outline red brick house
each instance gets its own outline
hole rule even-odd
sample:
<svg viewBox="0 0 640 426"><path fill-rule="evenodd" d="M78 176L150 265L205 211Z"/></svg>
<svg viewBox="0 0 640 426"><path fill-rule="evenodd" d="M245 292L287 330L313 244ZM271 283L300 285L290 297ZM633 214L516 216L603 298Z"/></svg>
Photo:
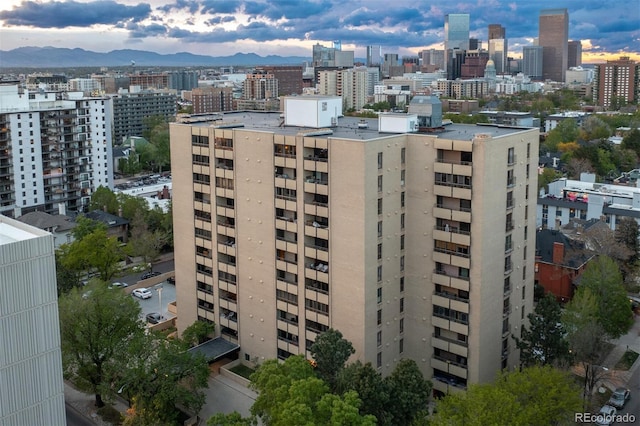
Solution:
<svg viewBox="0 0 640 426"><path fill-rule="evenodd" d="M571 239L559 231L546 229L537 230L536 239L535 282L543 287L545 292L554 294L559 302L566 303L572 299L578 279L588 263L596 254L587 249L584 242Z"/></svg>

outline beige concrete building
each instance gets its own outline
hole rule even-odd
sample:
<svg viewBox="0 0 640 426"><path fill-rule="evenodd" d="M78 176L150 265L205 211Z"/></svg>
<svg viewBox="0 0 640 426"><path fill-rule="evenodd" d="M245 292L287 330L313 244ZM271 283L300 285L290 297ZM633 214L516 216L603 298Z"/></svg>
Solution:
<svg viewBox="0 0 640 426"><path fill-rule="evenodd" d="M450 125L438 134L380 133L374 119L365 130L356 118L340 117L332 128L289 127L277 113L226 114L224 123L170 124L174 194L174 223L179 331L197 320L215 321L218 334L240 345L240 358L253 363L307 352L317 335L330 327L340 330L356 349L355 358L370 362L386 376L401 358L413 358L440 393L464 389L468 383L490 381L499 369L518 366L519 355L510 336L519 334L526 315L532 311L538 147L538 129L490 126ZM322 102L316 95L309 102Z"/></svg>

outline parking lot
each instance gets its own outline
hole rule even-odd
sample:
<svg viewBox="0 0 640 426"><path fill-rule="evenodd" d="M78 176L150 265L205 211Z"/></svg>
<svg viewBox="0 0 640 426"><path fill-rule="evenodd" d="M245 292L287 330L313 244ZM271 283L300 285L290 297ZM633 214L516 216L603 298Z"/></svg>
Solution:
<svg viewBox="0 0 640 426"><path fill-rule="evenodd" d="M168 311L167 304L176 300L175 289L175 285L165 282L147 288L152 292L152 297L148 299L142 299L132 296L139 304L142 310L141 319L145 320L145 316L150 313L160 313L165 318L172 318L174 315Z"/></svg>

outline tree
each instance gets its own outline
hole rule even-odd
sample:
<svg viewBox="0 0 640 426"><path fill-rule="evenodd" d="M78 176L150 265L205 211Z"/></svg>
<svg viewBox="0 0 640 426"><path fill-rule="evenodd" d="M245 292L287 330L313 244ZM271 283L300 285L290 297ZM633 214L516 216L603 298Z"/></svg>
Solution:
<svg viewBox="0 0 640 426"><path fill-rule="evenodd" d="M196 346L205 342L210 339L210 335L215 331L215 325L212 323L204 321L195 321L182 332L181 339L185 344L188 348Z"/></svg>
<svg viewBox="0 0 640 426"><path fill-rule="evenodd" d="M621 274L614 260L606 256L599 256L588 264L581 277L581 284L577 293L588 291L594 296L596 303L595 317L607 334L613 338L617 338L628 331L633 322L633 318L629 299L624 288Z"/></svg>
<svg viewBox="0 0 640 426"><path fill-rule="evenodd" d="M379 372L376 371L369 362L364 364L359 360L348 365L339 373L337 383L337 389L338 393L343 394L351 389L356 392L363 401L359 411L363 415L370 414L376 417L378 425L390 425L392 420L392 415L388 412L390 401L390 394L387 384L383 379Z"/></svg>
<svg viewBox="0 0 640 426"><path fill-rule="evenodd" d="M82 215L81 215L76 218L76 225L71 232L74 240L81 240L86 236L92 233L98 229L102 229L106 231L107 227L104 223L90 219Z"/></svg>
<svg viewBox="0 0 640 426"><path fill-rule="evenodd" d="M575 294L573 299L567 305L563 314L563 322L568 333L567 338L573 358L582 369L584 373L583 391L584 409L591 397L597 378L595 374L596 370L593 366L599 363L605 350L607 335L599 321L598 314L599 309L597 298L590 289L585 288Z"/></svg>
<svg viewBox="0 0 640 426"><path fill-rule="evenodd" d="M258 396L251 409L252 415L259 417L263 424L271 426L308 425L375 425L375 417L370 415L364 416L360 415L359 408L361 402L356 392L350 390L341 396L330 393L327 384L322 380L316 377L310 363L300 355L288 357L282 364L277 360L269 360L262 364L251 377L251 386L258 391Z"/></svg>
<svg viewBox="0 0 640 426"><path fill-rule="evenodd" d="M584 120L581 126L580 133L580 138L586 141L598 139L608 139L611 135L611 130L608 124L598 117L594 115L591 115Z"/></svg>
<svg viewBox="0 0 640 426"><path fill-rule="evenodd" d="M621 144L621 148L633 150L640 157L640 130L637 128L632 128L623 138Z"/></svg>
<svg viewBox="0 0 640 426"><path fill-rule="evenodd" d="M117 214L119 206L115 193L108 188L103 186L99 186L91 196L89 207L90 211L97 210L104 210L106 207L106 211L111 214Z"/></svg>
<svg viewBox="0 0 640 426"><path fill-rule="evenodd" d="M310 352L317 364L316 372L320 378L326 381L332 391L335 391L337 383L337 377L340 372L349 358L355 351L350 341L344 339L341 332L330 328L325 332L318 335L310 349Z"/></svg>
<svg viewBox="0 0 640 426"><path fill-rule="evenodd" d="M548 133L545 143L551 152L556 151L558 143L563 142L571 142L576 141L579 134L578 126L576 121L572 119L567 119L559 122L555 128Z"/></svg>
<svg viewBox="0 0 640 426"><path fill-rule="evenodd" d="M580 391L569 374L548 366L533 366L517 371L501 373L494 384L471 384L466 392L447 395L437 403L437 413L432 417L431 426L457 425L483 426L488 425L523 425L562 424L572 422L575 412L580 411Z"/></svg>
<svg viewBox="0 0 640 426"><path fill-rule="evenodd" d="M145 264L150 264L160 256L160 250L164 244L164 237L160 231L150 231L142 212L137 211L131 224L131 237L127 247L130 253L134 256L140 256Z"/></svg>
<svg viewBox="0 0 640 426"><path fill-rule="evenodd" d="M591 163L588 159L582 158L572 157L567 160L567 170L569 174L572 178L579 179L582 173L591 173L594 171L593 167Z"/></svg>
<svg viewBox="0 0 640 426"><path fill-rule="evenodd" d="M552 182L562 177L561 173L552 168L544 168L542 172L538 178L538 189L545 188L545 192L547 189L547 185Z"/></svg>
<svg viewBox="0 0 640 426"><path fill-rule="evenodd" d="M119 263L124 257L119 243L115 237L108 237L106 232L103 228L99 228L81 240L72 242L69 254L72 258L78 259L84 264L96 270L103 281L110 281L119 270Z"/></svg>
<svg viewBox="0 0 640 426"><path fill-rule="evenodd" d="M105 285L94 285L82 294L77 288L59 298L59 307L62 356L65 375L73 377L74 383L82 390L95 394L95 400L98 407L104 407L103 394L112 392L110 384L115 372L122 369L127 361L127 342L134 337L144 333L144 327L140 320L140 307L133 299L122 292L109 290Z"/></svg>
<svg viewBox="0 0 640 426"><path fill-rule="evenodd" d="M253 418L243 418L239 412L235 411L229 414L219 413L214 415L207 420L207 426L253 426L255 423Z"/></svg>
<svg viewBox="0 0 640 426"><path fill-rule="evenodd" d="M391 375L386 378L385 382L389 390L389 394L393 396L393 403L389 405L394 424L402 424L406 425L411 424L419 413L426 410L432 386L430 381L425 380L417 364L412 359L403 359L398 362Z"/></svg>
<svg viewBox="0 0 640 426"><path fill-rule="evenodd" d="M562 317L561 307L553 294L549 293L537 303L534 312L528 315L529 323L529 329L523 326L521 332L521 338L513 337L520 352L520 358L522 365L529 366L537 364L542 365L552 365L569 359L569 345L565 337L566 331L561 321Z"/></svg>
<svg viewBox="0 0 640 426"><path fill-rule="evenodd" d="M209 369L205 358L200 354L194 354L185 350L182 342L165 339L156 333L149 333L130 343L126 368L117 383L122 383L133 404L124 424L134 425L174 424L178 416L176 405L197 414L205 403L205 395L203 391L208 385Z"/></svg>
<svg viewBox="0 0 640 426"><path fill-rule="evenodd" d="M623 244L632 252L631 259L637 259L640 246L638 242L639 232L638 224L633 218L625 217L616 223L615 238L616 242Z"/></svg>
<svg viewBox="0 0 640 426"><path fill-rule="evenodd" d="M118 193L117 198L119 205L122 211L122 216L127 219L131 221L134 219L137 213L142 213L140 214L145 215L149 208L147 201L143 198L130 195L123 193Z"/></svg>

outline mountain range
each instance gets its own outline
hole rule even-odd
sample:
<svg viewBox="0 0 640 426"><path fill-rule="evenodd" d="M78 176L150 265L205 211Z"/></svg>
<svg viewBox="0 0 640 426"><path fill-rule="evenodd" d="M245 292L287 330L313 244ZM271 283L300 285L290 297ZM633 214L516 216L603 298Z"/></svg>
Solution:
<svg viewBox="0 0 640 426"><path fill-rule="evenodd" d="M310 57L286 57L274 55L262 56L252 53L237 53L231 56L215 56L198 55L185 52L170 54L160 54L149 51L125 49L121 50L115 50L105 53L90 51L78 48L73 49L49 47L22 47L6 51L0 49L0 68L45 68L94 67L151 66L166 66L171 67L194 66L241 66L264 65L301 65L306 61L311 61Z"/></svg>

